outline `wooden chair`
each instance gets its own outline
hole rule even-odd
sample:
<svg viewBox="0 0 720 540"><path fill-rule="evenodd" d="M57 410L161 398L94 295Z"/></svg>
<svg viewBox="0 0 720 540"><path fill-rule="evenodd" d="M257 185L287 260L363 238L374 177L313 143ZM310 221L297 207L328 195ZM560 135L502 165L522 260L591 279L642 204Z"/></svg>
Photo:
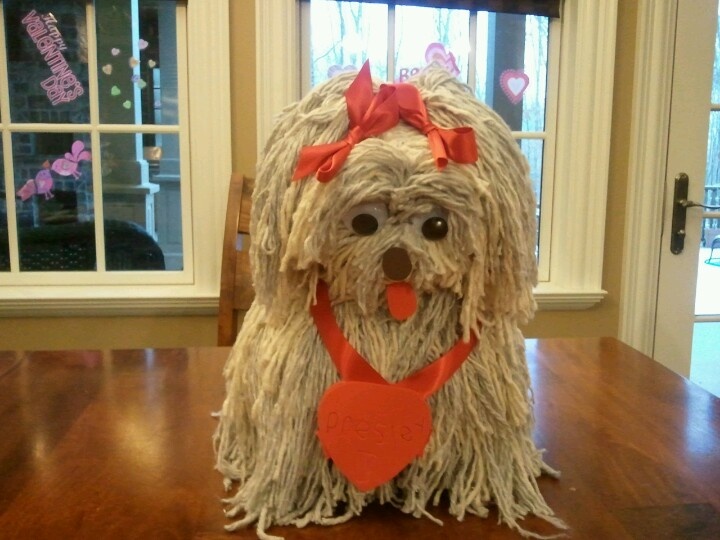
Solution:
<svg viewBox="0 0 720 540"><path fill-rule="evenodd" d="M218 346L233 346L240 325L254 297L250 268L249 252L250 242L249 229L251 202L254 179L234 173L231 178L227 206L223 244L218 321Z"/></svg>

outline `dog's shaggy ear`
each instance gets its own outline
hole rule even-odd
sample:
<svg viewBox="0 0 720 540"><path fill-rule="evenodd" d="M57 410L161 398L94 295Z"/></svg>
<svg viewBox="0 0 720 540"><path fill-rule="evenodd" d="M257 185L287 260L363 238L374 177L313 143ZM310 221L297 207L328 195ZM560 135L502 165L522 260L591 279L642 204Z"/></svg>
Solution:
<svg viewBox="0 0 720 540"><path fill-rule="evenodd" d="M473 253L473 262L463 285L463 300L462 323L465 333L476 328L478 320L488 324L499 318L510 317L522 322L531 317L535 309L532 288L536 283L536 269L535 246L536 236L535 197L529 177L529 168L525 158L506 124L496 113L476 99L469 88L443 69L432 66L409 81L418 88L424 100L431 121L442 127L470 126L475 131L479 158L475 164L461 166L473 168L473 176L478 185L479 200L469 201L468 213L482 220L481 226L484 234L474 235L469 239Z"/></svg>
<svg viewBox="0 0 720 540"><path fill-rule="evenodd" d="M308 290L298 291L298 283L292 282L294 269L286 258L287 248L292 229L294 215L305 191L318 189L318 182L313 178L295 181L291 180L300 151L303 146L334 142L343 137L349 127L344 93L356 74L342 74L314 89L300 101L291 105L281 112L266 144L259 164L254 192L250 227L251 241L250 253L256 301L265 307L270 316L285 313L292 296L307 294Z"/></svg>

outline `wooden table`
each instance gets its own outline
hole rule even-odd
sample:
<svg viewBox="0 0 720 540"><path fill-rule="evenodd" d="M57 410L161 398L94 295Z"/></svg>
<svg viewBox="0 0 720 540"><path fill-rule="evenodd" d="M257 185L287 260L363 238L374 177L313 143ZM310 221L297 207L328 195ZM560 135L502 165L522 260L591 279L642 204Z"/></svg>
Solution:
<svg viewBox="0 0 720 540"><path fill-rule="evenodd" d="M221 372L228 348L196 348L192 349L0 353L0 538L36 539L179 538L255 538L253 529L231 535L223 531L221 476L213 468L211 438L216 422L210 413L220 408L225 393ZM536 402L537 444L547 449L547 462L563 471L560 481L542 477L539 484L550 506L572 526L570 537L584 539L720 538L720 400L617 341L605 338L528 340L528 355ZM460 524L440 508L431 511L446 523L443 527L404 515L392 507L372 506L361 516L337 527L274 528L270 531L290 539L309 538L361 539L520 538L516 533L490 519L468 518ZM553 532L533 517L524 524L539 531Z"/></svg>

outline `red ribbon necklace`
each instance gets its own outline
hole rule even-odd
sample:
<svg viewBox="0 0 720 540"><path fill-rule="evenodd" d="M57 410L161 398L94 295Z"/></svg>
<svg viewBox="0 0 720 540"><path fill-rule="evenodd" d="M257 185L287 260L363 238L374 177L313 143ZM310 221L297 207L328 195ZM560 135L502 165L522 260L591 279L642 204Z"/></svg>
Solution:
<svg viewBox="0 0 720 540"><path fill-rule="evenodd" d="M389 383L358 353L346 339L336 321L330 303L327 283L320 281L317 287L317 303L309 308L318 332L342 380L332 385L324 394L318 406L318 435L324 452L355 487L362 491L368 491L389 481L417 457L421 456L429 440L432 428L431 414L426 399L438 390L457 370L467 358L477 342L476 336L472 333L469 342L459 341L441 357L397 383Z"/></svg>

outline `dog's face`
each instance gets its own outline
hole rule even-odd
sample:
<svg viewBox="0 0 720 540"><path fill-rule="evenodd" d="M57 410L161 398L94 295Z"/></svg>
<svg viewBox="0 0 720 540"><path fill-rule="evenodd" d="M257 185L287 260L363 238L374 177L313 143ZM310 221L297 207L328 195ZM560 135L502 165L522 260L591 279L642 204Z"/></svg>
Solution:
<svg viewBox="0 0 720 540"><path fill-rule="evenodd" d="M426 135L401 121L393 128L355 144L341 168L330 181L324 184L311 177L291 181L301 147L336 142L348 133L348 117L344 95L353 76L339 77L314 89L312 93L283 113L266 148L256 184L251 225L253 269L258 301L279 313L287 312L292 304L307 306L314 295L314 286L320 278L329 284L333 301L354 301L367 317L387 308L399 321L410 315L394 313L393 304L407 301L408 294L415 297L421 310L424 300L438 293L462 303L460 321L465 336L478 328L478 321L490 321L497 317L527 318L533 312L535 205L526 162L507 127L496 114L475 99L462 84L442 70L430 70L415 79L433 124L448 128L468 125L474 132L480 157L475 163L449 163L441 170L435 165Z"/></svg>
<svg viewBox="0 0 720 540"><path fill-rule="evenodd" d="M331 182L303 195L315 200L296 216L292 235L305 234L304 242L291 242L301 253L286 252L286 258L319 265L319 277L329 284L336 300L356 302L365 315L389 308L396 319L411 315L400 304L422 296L449 290L460 298L475 255L476 245L482 245L486 233L482 217L484 196L474 168L450 163L443 171L436 168L425 136L408 126L400 125L379 137L367 139L355 147L338 177ZM396 294L395 287L405 284Z"/></svg>

